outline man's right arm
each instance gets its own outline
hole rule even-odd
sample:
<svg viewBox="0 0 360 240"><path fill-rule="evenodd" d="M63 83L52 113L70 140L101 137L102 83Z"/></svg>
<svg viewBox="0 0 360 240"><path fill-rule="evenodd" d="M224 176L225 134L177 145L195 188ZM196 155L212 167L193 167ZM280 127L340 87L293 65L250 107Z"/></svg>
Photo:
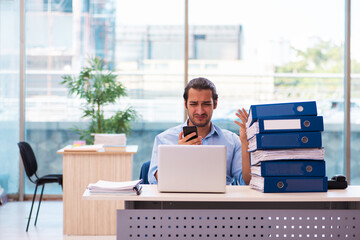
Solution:
<svg viewBox="0 0 360 240"><path fill-rule="evenodd" d="M157 174L158 166L157 162L158 156L158 146L160 143L159 137L157 136L156 135L154 142L151 159L151 161L148 174L148 180L150 184L157 184Z"/></svg>

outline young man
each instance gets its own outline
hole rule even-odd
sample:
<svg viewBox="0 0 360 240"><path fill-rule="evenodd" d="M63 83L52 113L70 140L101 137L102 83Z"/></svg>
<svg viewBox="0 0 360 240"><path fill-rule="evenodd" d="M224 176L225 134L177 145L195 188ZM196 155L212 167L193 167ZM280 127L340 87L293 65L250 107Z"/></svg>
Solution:
<svg viewBox="0 0 360 240"><path fill-rule="evenodd" d="M221 129L211 122L212 114L217 106L218 97L215 86L212 82L205 78L195 78L189 82L185 89L183 94L185 107L188 113L188 118L185 123L169 129L156 136L153 149L150 167L148 177L150 184L157 184L157 164L158 148L159 144L168 145L178 144L183 145L187 144L192 145L225 145L227 148L227 184L231 184L234 179L241 185L249 184L250 178L250 165L249 154L247 151L248 147L245 124L248 116L247 112L243 109L238 111L237 116L241 121L235 121L240 127L239 132L239 136L227 130ZM196 135L192 133L183 138L182 128L187 125L190 126L197 126L198 137L187 142L187 140Z"/></svg>

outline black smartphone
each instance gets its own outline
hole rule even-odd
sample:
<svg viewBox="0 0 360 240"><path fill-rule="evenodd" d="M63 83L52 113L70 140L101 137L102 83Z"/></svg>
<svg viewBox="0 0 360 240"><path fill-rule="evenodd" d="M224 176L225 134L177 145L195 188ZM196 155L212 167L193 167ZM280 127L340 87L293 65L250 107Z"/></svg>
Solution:
<svg viewBox="0 0 360 240"><path fill-rule="evenodd" d="M184 137L193 132L197 132L195 133L197 134L186 141L189 141L198 137L197 128L196 126L185 126L184 125L183 130Z"/></svg>

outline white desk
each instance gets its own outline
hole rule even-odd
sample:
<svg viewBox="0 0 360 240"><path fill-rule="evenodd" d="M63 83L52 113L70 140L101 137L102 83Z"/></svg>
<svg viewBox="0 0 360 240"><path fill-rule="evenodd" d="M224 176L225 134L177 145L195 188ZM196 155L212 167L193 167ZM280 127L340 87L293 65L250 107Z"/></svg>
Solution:
<svg viewBox="0 0 360 240"><path fill-rule="evenodd" d="M116 209L124 209L124 204L123 200L118 200L114 199L110 201L82 201L82 195L89 183L95 183L99 180L118 181L127 181L132 180L132 168L133 156L137 151L137 146L129 145L125 152L66 152L62 149L56 153L63 155L63 233L69 235L116 235ZM111 218L111 222L105 224Z"/></svg>
<svg viewBox="0 0 360 240"><path fill-rule="evenodd" d="M83 199L90 200L122 200L131 202L142 201L184 201L199 202L203 201L210 202L360 202L360 186L350 186L344 190L330 190L327 192L301 193L263 193L254 190L247 186L226 186L226 193L222 194L198 193L161 193L157 191L157 185L143 185L142 193L138 196L134 195L98 194L90 194L87 189L83 195Z"/></svg>
<svg viewBox="0 0 360 240"><path fill-rule="evenodd" d="M144 185L141 195L92 195L86 191L83 195L83 199L90 200L124 200L126 210L118 210L117 217L117 239L221 239L310 239L360 239L360 186L350 186L344 190L331 190L327 192L307 193L261 193L251 189L247 186L228 186L225 194L166 193L159 193L155 185Z"/></svg>

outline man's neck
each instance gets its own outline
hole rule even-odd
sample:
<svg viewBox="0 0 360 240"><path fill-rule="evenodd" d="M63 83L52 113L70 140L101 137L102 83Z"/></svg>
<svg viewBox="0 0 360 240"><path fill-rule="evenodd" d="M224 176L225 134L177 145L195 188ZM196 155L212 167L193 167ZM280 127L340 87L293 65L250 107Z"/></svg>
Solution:
<svg viewBox="0 0 360 240"><path fill-rule="evenodd" d="M205 125L207 126L201 127L197 127L198 136L202 136L200 137L204 138L208 135L211 130L211 126L212 124L210 120L209 124ZM192 122L188 120L188 124L187 125L191 126L194 124L190 123Z"/></svg>

